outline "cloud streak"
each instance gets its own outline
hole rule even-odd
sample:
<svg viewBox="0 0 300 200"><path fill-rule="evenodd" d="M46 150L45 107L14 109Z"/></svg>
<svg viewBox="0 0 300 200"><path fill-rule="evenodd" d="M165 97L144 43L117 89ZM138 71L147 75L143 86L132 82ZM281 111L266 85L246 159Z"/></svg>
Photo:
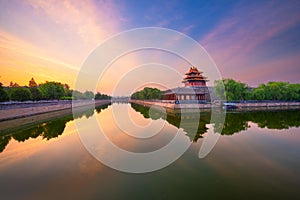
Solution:
<svg viewBox="0 0 300 200"><path fill-rule="evenodd" d="M298 8L293 4L282 4L279 2L271 2L265 2L261 7L245 5L243 4L239 5L233 10L231 15L223 20L209 33L200 39L200 43L204 46L215 60L218 65L225 76L229 76L233 75L233 78L236 78L252 82L254 82L248 78L251 76L246 76L240 77L239 74L234 72L247 71L247 69L257 69L255 73L259 73L259 69L255 68L254 61L267 54L264 49L260 48L262 45L270 40L293 27L300 22L300 15L294 10ZM280 55L283 57L286 55Z"/></svg>
<svg viewBox="0 0 300 200"><path fill-rule="evenodd" d="M0 65L3 70L1 70L1 81L4 81L4 84L7 84L11 81L17 81L21 84L26 84L31 76L34 76L40 80L42 80L45 78L55 80L56 76L65 80L64 76L69 76L67 75L62 75L61 72L69 72L66 74L76 74L78 70L78 67L72 65L57 59L49 57L49 56L42 53L39 49L27 42L17 37L0 30L0 54L1 56Z"/></svg>
<svg viewBox="0 0 300 200"><path fill-rule="evenodd" d="M63 1L54 0L50 1L28 0L23 2L13 1L2 3L2 8L0 8L6 15L5 21L0 21L0 52L1 82L7 84L11 81L16 81L20 84L27 84L32 75L38 80L44 81L49 80L61 81L72 85L81 64L90 51L103 41L120 29L120 16L117 11L117 7L110 1L95 1L90 0L76 1L67 0Z"/></svg>
<svg viewBox="0 0 300 200"><path fill-rule="evenodd" d="M109 36L113 33L119 28L118 19L119 18L117 10L115 6L112 2L108 1L101 1L97 3L93 1L89 0L72 1L68 0L63 1L55 0L51 1L35 0L28 0L28 3L37 11L37 15L40 11L41 12L49 17L53 21L58 24L64 27L64 31L68 32L71 34L78 34L82 38L85 43L94 45L100 42Z"/></svg>

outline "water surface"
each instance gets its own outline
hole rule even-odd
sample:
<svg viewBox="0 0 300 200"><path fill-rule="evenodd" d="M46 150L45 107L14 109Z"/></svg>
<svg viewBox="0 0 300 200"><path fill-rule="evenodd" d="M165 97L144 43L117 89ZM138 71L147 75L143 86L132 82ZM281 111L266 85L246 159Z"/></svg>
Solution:
<svg viewBox="0 0 300 200"><path fill-rule="evenodd" d="M110 140L120 147L129 151L138 152L146 152L158 149L170 142L177 132L182 117L190 119L193 124L193 113L183 115L169 112L167 116L159 115L149 115L149 109L142 106L126 104L113 104L107 108L103 107L95 110L90 110L74 117L70 115L12 131L0 136L0 187L1 196L5 199L130 199L186 199L190 198L199 199L217 198L228 199L297 199L300 195L300 114L299 110L227 113L223 131L219 133L215 130L216 126L210 120L211 113L206 112L200 113L200 121L196 136L189 133L189 127L183 127L184 133L182 140L191 141L192 145L182 157L167 167L154 172L142 174L132 174L116 171L102 164L89 154L80 141L74 122L80 120L88 122L96 118ZM148 136L157 126L164 126L156 135L148 139L137 139L123 132L114 121L113 110L121 112L128 111L132 121L137 127L145 127L143 131L137 130L130 126L126 127L127 131L137 131L133 134ZM204 138L209 130L221 135L214 149L203 159L198 159L198 153Z"/></svg>

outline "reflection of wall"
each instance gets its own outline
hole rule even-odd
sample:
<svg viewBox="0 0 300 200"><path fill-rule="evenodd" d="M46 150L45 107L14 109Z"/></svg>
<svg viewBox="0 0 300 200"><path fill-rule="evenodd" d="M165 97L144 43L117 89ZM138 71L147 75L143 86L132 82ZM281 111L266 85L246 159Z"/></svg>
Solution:
<svg viewBox="0 0 300 200"><path fill-rule="evenodd" d="M80 118L84 116L87 118L91 117L94 113L94 109L90 109L86 110L82 110L84 111L77 113L73 116L72 114L52 120L49 121L45 123L40 123L36 125L34 125L25 129L18 130L13 132L9 135L3 136L0 137L0 152L2 152L8 144L11 139L12 138L19 142L23 142L31 138L36 138L40 136L44 139L49 140L53 138L57 137L62 134L66 126L66 123L75 119ZM98 114L99 113L103 110L107 108L108 108L108 103L107 105L99 106L95 108Z"/></svg>
<svg viewBox="0 0 300 200"><path fill-rule="evenodd" d="M191 138L189 139L192 141L197 142L198 139L202 137L203 134L207 132L206 124L208 124L210 120L210 113L208 112L202 112L199 118L199 113L180 113L172 111L167 111L167 115L165 116L158 110L157 109L157 113L152 113L151 118L154 120L161 118L167 121L168 123L173 125L178 128L183 128L184 130L187 134L186 135ZM132 103L131 106L134 110L140 113L146 118L150 118L149 113L149 107L144 106ZM198 127L194 126L198 123ZM154 111L155 112L154 108L152 111ZM197 130L194 129L197 128Z"/></svg>
<svg viewBox="0 0 300 200"><path fill-rule="evenodd" d="M244 112L226 113L226 117L224 123L222 131L218 131L222 126L219 124L214 124L214 132L219 133L221 132L222 135L231 135L239 132L245 130L250 127L249 122L256 123L259 127L263 128L274 129L286 129L292 127L300 127L300 114L299 110L272 110L270 111L260 111ZM178 128L180 127L180 123L184 125L183 129L185 130L192 141L196 141L207 131L206 124L210 123L210 119L211 113L209 112L201 112L199 125L195 137L190 133L194 133L193 129L194 125L198 121L194 121L200 116L193 116L196 113L176 113L168 110L166 120L167 121ZM131 103L132 108L141 113L145 118L149 118L149 107L139 105ZM181 120L184 120L184 123L181 123ZM211 123L214 123L213 120Z"/></svg>

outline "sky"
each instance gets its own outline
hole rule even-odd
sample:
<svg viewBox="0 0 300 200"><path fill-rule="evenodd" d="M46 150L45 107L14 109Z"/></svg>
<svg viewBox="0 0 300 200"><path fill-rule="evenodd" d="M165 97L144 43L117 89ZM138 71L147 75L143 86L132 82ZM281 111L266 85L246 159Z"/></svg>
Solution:
<svg viewBox="0 0 300 200"><path fill-rule="evenodd" d="M299 83L300 70L300 0L275 1L260 0L256 1L200 1L158 1L114 0L110 1L92 0L0 0L0 81L5 85L9 85L10 81L16 82L20 85L27 85L32 76L38 84L47 81L57 81L68 84L73 87L82 65L97 46L116 34L135 28L152 27L168 28L185 34L202 45L214 62L223 78L233 78L254 87L261 83L266 83L270 81L283 81L293 83ZM100 81L95 89L104 93L113 94L117 83L130 72L132 78L123 83L117 93L119 95L127 95L142 85L138 80L148 76L143 70L139 72L138 67L142 66L146 69L154 69L159 70L159 65L151 66L146 63L161 63L175 68L179 73L170 74L165 70L155 74L156 78L161 79L168 77L168 87L177 87L182 85L179 80L190 67L188 63L166 53L160 54L154 51L148 51L143 53L139 52L128 54L115 62ZM198 68L205 73L200 63ZM126 42L117 45L127 46ZM125 88L131 83L130 90Z"/></svg>

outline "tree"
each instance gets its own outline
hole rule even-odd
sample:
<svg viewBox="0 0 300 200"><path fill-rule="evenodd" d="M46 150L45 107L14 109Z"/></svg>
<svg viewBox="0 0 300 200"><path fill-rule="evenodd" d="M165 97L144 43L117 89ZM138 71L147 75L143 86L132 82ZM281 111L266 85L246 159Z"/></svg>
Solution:
<svg viewBox="0 0 300 200"><path fill-rule="evenodd" d="M94 97L94 93L90 91L86 91L83 93L79 91L75 90L74 90L72 94L72 98L75 99L93 99Z"/></svg>
<svg viewBox="0 0 300 200"><path fill-rule="evenodd" d="M152 98L155 99L162 99L162 95L163 97L162 92L163 91L158 90L160 89L154 88L152 91Z"/></svg>
<svg viewBox="0 0 300 200"><path fill-rule="evenodd" d="M261 88L255 88L252 93L252 98L256 100L264 100L265 98L265 90Z"/></svg>
<svg viewBox="0 0 300 200"><path fill-rule="evenodd" d="M31 93L32 97L32 100L37 101L42 99L42 95L40 91L37 87L30 87L29 89Z"/></svg>
<svg viewBox="0 0 300 200"><path fill-rule="evenodd" d="M73 90L72 94L72 98L76 100L77 99L82 99L83 98L83 94L79 91L75 90Z"/></svg>
<svg viewBox="0 0 300 200"><path fill-rule="evenodd" d="M289 84L287 87L287 100L300 100L300 84Z"/></svg>
<svg viewBox="0 0 300 200"><path fill-rule="evenodd" d="M215 82L215 88L216 94L220 96L221 99L224 99L225 95L228 101L237 100L244 100L249 99L250 95L249 89L247 85L245 83L234 81L236 80L230 79L224 79ZM225 92L222 85L223 84L225 88Z"/></svg>
<svg viewBox="0 0 300 200"><path fill-rule="evenodd" d="M59 99L65 96L65 92L64 88L62 84L58 82L45 82L47 83L40 84L39 87L39 91L41 92L43 100L44 99Z"/></svg>
<svg viewBox="0 0 300 200"><path fill-rule="evenodd" d="M33 77L32 77L30 81L29 82L29 87L37 87L38 86L35 81Z"/></svg>
<svg viewBox="0 0 300 200"><path fill-rule="evenodd" d="M263 89L265 92L265 99L268 100L289 100L289 93L292 91L289 91L289 86L290 84L286 82L268 82L266 85L264 84L259 85L258 89L259 88Z"/></svg>
<svg viewBox="0 0 300 200"><path fill-rule="evenodd" d="M7 91L2 87L2 83L0 81L0 102L4 102L9 100L9 97Z"/></svg>
<svg viewBox="0 0 300 200"><path fill-rule="evenodd" d="M72 92L74 91L71 90L69 85L67 84L63 84L63 85L65 92L65 96L68 97L72 97Z"/></svg>
<svg viewBox="0 0 300 200"><path fill-rule="evenodd" d="M132 99L139 99L143 100L150 99L162 99L162 93L159 89L155 88L153 88L145 87L143 90L133 93L131 96Z"/></svg>
<svg viewBox="0 0 300 200"><path fill-rule="evenodd" d="M10 87L19 87L19 84L15 82L14 84L11 80L10 85Z"/></svg>
<svg viewBox="0 0 300 200"><path fill-rule="evenodd" d="M84 99L93 99L94 97L94 93L90 91L85 91L83 95L84 97Z"/></svg>
<svg viewBox="0 0 300 200"><path fill-rule="evenodd" d="M226 97L225 86L224 88L223 80L216 80L214 83L214 88L216 95L220 97L220 99L224 100Z"/></svg>
<svg viewBox="0 0 300 200"><path fill-rule="evenodd" d="M95 100L101 100L110 99L112 98L108 95L99 93L98 91L95 96Z"/></svg>
<svg viewBox="0 0 300 200"><path fill-rule="evenodd" d="M30 90L28 88L20 87L14 87L9 90L11 90L10 93L10 99L14 101L22 101L31 100L32 96Z"/></svg>

